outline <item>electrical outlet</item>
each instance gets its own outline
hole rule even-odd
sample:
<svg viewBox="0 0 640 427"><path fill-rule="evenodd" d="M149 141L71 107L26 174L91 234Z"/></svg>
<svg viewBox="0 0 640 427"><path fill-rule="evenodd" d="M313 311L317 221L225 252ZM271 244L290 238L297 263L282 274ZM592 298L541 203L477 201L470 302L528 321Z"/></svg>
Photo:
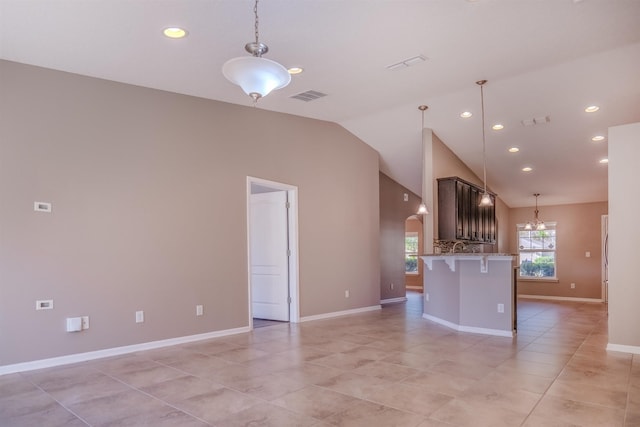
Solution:
<svg viewBox="0 0 640 427"><path fill-rule="evenodd" d="M430 297L429 293L425 293L425 299L427 302L430 301Z"/></svg>
<svg viewBox="0 0 640 427"><path fill-rule="evenodd" d="M500 313L504 313L504 304L497 304L497 312Z"/></svg>
<svg viewBox="0 0 640 427"><path fill-rule="evenodd" d="M202 316L203 314L203 305L197 305L196 308L196 316Z"/></svg>
<svg viewBox="0 0 640 427"><path fill-rule="evenodd" d="M86 330L89 329L89 316L82 316L81 319L82 319L81 322L82 330Z"/></svg>
<svg viewBox="0 0 640 427"><path fill-rule="evenodd" d="M142 311L136 311L135 315L135 319L136 323L143 323L144 321L144 312Z"/></svg>
<svg viewBox="0 0 640 427"><path fill-rule="evenodd" d="M391 283L390 285L390 289L393 290L394 288L394 283Z"/></svg>
<svg viewBox="0 0 640 427"><path fill-rule="evenodd" d="M349 298L350 297L350 293L349 290L345 290L345 298Z"/></svg>
<svg viewBox="0 0 640 427"><path fill-rule="evenodd" d="M571 289L575 289L576 285L575 283L571 283L570 286Z"/></svg>

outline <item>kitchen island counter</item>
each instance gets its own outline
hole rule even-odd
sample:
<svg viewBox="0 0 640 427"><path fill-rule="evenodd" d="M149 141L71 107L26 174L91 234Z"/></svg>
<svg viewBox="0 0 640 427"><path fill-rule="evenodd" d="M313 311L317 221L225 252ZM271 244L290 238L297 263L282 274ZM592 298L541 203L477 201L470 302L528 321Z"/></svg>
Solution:
<svg viewBox="0 0 640 427"><path fill-rule="evenodd" d="M432 254L420 256L425 265L424 274L424 308L423 317L459 331L513 337L516 331L516 282L514 272L517 255L498 253L458 253L454 254Z"/></svg>

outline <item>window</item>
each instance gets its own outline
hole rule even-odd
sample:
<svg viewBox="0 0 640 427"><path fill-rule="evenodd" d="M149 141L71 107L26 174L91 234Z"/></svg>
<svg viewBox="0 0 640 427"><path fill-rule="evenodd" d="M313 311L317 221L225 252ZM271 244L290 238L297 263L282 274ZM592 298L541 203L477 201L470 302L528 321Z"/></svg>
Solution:
<svg viewBox="0 0 640 427"><path fill-rule="evenodd" d="M405 274L418 274L418 251L419 245L418 236L418 232L405 232Z"/></svg>
<svg viewBox="0 0 640 427"><path fill-rule="evenodd" d="M520 266L520 278L536 280L557 280L556 273L556 223L546 223L546 230L525 230L524 224L518 224L518 242Z"/></svg>

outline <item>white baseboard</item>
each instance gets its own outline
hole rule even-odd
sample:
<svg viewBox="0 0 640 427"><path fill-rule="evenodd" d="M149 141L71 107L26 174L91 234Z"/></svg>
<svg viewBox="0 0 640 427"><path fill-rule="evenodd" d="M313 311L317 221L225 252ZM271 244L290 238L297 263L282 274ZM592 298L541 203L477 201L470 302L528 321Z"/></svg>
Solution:
<svg viewBox="0 0 640 427"><path fill-rule="evenodd" d="M491 329L474 327L459 325L437 317L426 314L423 314L423 318L453 329L457 331L464 332L487 335L506 337L511 337L515 336L513 331Z"/></svg>
<svg viewBox="0 0 640 427"><path fill-rule="evenodd" d="M608 343L606 349L608 351L624 352L625 353L640 354L640 346L633 346L616 344Z"/></svg>
<svg viewBox="0 0 640 427"><path fill-rule="evenodd" d="M533 295L529 295L519 294L517 298L530 299L536 299L551 300L564 301L581 302L596 303L600 303L604 302L602 299L592 298L563 297L559 296L553 296Z"/></svg>
<svg viewBox="0 0 640 427"><path fill-rule="evenodd" d="M252 331L248 326L239 328L225 330L168 339L138 344L80 353L57 357L26 362L9 365L0 366L0 375L46 368L81 362L131 353L198 341L242 333L248 332Z"/></svg>
<svg viewBox="0 0 640 427"><path fill-rule="evenodd" d="M408 301L406 297L399 297L397 298L393 298L381 300L380 302L381 306L383 304L395 303L404 302Z"/></svg>
<svg viewBox="0 0 640 427"><path fill-rule="evenodd" d="M300 322L305 322L309 321L326 319L348 315L361 313L371 311L380 310L382 306L378 305L373 306L359 308L335 312L325 313L317 315L307 316L300 318Z"/></svg>

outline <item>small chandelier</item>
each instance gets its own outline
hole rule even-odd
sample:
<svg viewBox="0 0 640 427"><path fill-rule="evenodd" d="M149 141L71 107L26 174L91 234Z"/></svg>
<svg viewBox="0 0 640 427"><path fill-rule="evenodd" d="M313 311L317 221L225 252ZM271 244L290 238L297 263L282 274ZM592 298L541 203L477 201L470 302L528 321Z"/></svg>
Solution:
<svg viewBox="0 0 640 427"><path fill-rule="evenodd" d="M482 196L480 201L479 206L493 206L493 201L492 203L491 197L487 190L486 165L486 148L485 125L485 117L484 104L483 89L483 85L487 83L487 80L480 80L475 83L480 86L481 100L482 139L483 147L482 153L483 157L483 183L484 187Z"/></svg>
<svg viewBox="0 0 640 427"><path fill-rule="evenodd" d="M417 108L422 112L422 120L421 137L420 142L421 140L422 154L422 166L423 180L422 184L424 187L424 142L422 134L424 127L424 113L429 107L425 105L421 105ZM417 212L418 215L428 215L429 213L426 205L423 201L419 206Z"/></svg>
<svg viewBox="0 0 640 427"><path fill-rule="evenodd" d="M546 227L543 221L539 219L538 201L539 193L535 193L533 194L536 199L536 204L534 214L534 222L528 221L523 229L527 230L531 230L535 229L537 231L541 231L546 229Z"/></svg>
<svg viewBox="0 0 640 427"><path fill-rule="evenodd" d="M237 57L229 60L223 65L222 72L225 77L233 83L241 87L245 93L251 97L255 103L261 98L267 95L273 90L282 88L288 85L291 80L291 76L285 67L274 61L262 58L262 55L268 53L268 47L266 44L259 42L259 35L258 0L255 0L254 12L255 18L255 41L246 44L244 49L253 56Z"/></svg>

